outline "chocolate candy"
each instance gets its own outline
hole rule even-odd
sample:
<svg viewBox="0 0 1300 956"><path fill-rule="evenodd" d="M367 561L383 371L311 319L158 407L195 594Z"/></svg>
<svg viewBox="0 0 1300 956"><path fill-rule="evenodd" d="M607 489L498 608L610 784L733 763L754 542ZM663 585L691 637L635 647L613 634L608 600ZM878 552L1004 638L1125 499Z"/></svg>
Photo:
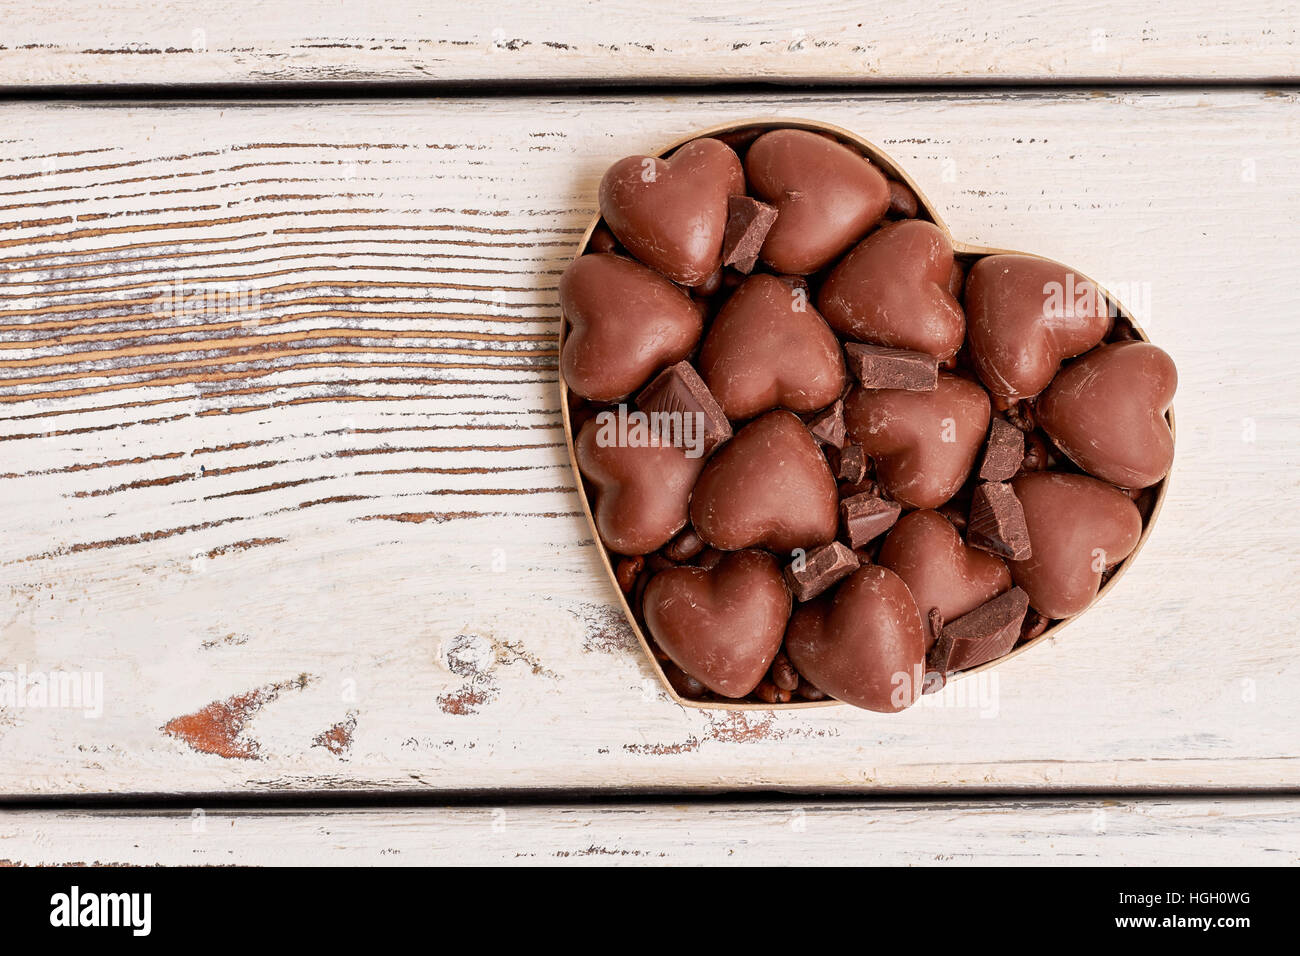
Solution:
<svg viewBox="0 0 1300 956"><path fill-rule="evenodd" d="M818 304L828 323L841 334L860 341L929 353L942 361L954 356L962 344L966 323L961 307L948 290L954 260L951 242L939 227L921 220L908 220L887 225L871 234L837 265L819 292Z"/></svg>
<svg viewBox="0 0 1300 956"><path fill-rule="evenodd" d="M890 197L888 215L898 218L913 218L917 216L919 209L919 202L915 192L905 184L891 179L888 184Z"/></svg>
<svg viewBox="0 0 1300 956"><path fill-rule="evenodd" d="M1022 506L1032 548L1030 559L1010 562L1013 581L1027 592L1031 606L1051 618L1064 618L1082 612L1096 596L1104 571L1126 558L1136 546L1142 531L1142 518L1132 500L1121 491L1088 476L1050 472L1037 472L1017 477L1011 484Z"/></svg>
<svg viewBox="0 0 1300 956"><path fill-rule="evenodd" d="M848 436L876 462L877 479L888 496L911 508L936 508L953 496L969 476L990 421L990 403L987 393L974 382L949 374L940 374L934 392L855 388L844 402Z"/></svg>
<svg viewBox="0 0 1300 956"><path fill-rule="evenodd" d="M1038 421L1059 448L1080 467L1099 478L1125 488L1143 488L1156 483L1167 474L1173 461L1174 441L1165 414L1173 400L1178 376L1170 356L1158 348L1142 341L1125 341L1097 348L1062 369L1037 403Z"/></svg>
<svg viewBox="0 0 1300 956"><path fill-rule="evenodd" d="M899 518L902 508L898 502L886 500L869 493L862 493L843 499L840 503L840 512L845 534L851 547L855 549L862 548L892 527Z"/></svg>
<svg viewBox="0 0 1300 956"><path fill-rule="evenodd" d="M1046 388L1063 360L1083 353L1103 340L1112 325L1107 300L1094 283L1057 262L1024 255L1007 254L984 257L972 266L966 280L964 295L971 358L984 385L996 395L1008 398L1032 397Z"/></svg>
<svg viewBox="0 0 1300 956"><path fill-rule="evenodd" d="M822 593L858 568L860 561L855 553L839 541L834 542L796 557L784 572L787 583L798 601L806 602Z"/></svg>
<svg viewBox="0 0 1300 956"><path fill-rule="evenodd" d="M933 391L937 386L938 358L923 352L855 343L850 343L844 346L849 368L864 388L889 388L913 391Z"/></svg>
<svg viewBox="0 0 1300 956"><path fill-rule="evenodd" d="M820 442L832 448L841 449L846 445L847 435L843 412L843 404L842 400L837 399L832 405L812 418L808 423L809 432Z"/></svg>
<svg viewBox="0 0 1300 956"><path fill-rule="evenodd" d="M910 706L920 695L924 673L925 635L920 613L907 586L893 572L878 566L865 566L837 586L833 594L799 606L791 618L785 637L786 652L799 673L820 689L841 700L877 712L896 712Z"/></svg>
<svg viewBox="0 0 1300 956"><path fill-rule="evenodd" d="M643 156L630 156L612 165L601 181L599 193L600 210L608 227L634 257L671 280L689 286L700 285L719 268L728 215L728 198L745 192L744 173L735 151L718 140L705 138L686 143L665 160Z"/></svg>
<svg viewBox="0 0 1300 956"><path fill-rule="evenodd" d="M777 273L806 274L820 270L853 244L882 219L891 201L887 179L860 154L817 133L793 129L782 129L762 134L749 148L744 166L753 192L776 207L778 215L763 246L762 257Z"/></svg>
<svg viewBox="0 0 1300 956"><path fill-rule="evenodd" d="M744 427L709 460L694 489L690 507L691 521L697 532L710 545L723 551L760 547L786 554L797 548L810 549L833 541L837 527L838 488L818 445L799 419L787 410L772 411Z"/></svg>
<svg viewBox="0 0 1300 956"><path fill-rule="evenodd" d="M580 396L599 402L615 401L632 393L662 366L681 360L692 351L700 337L703 325L701 314L691 299L665 278L631 260L612 255L594 254L579 257L566 269L560 280L560 295L563 313L570 326L561 358L561 370L570 388Z"/></svg>
<svg viewBox="0 0 1300 956"><path fill-rule="evenodd" d="M732 436L732 428L723 410L693 367L687 362L679 362L660 373L637 395L637 404L640 411L655 414L678 416L684 430L689 428L702 438L701 451L705 455Z"/></svg>
<svg viewBox="0 0 1300 956"><path fill-rule="evenodd" d="M939 637L927 656L927 669L945 680L951 673L976 666L998 658L1009 652L1020 637L1022 625L1028 609L1028 595L1017 586L1003 593L952 622L942 626Z"/></svg>
<svg viewBox="0 0 1300 956"><path fill-rule="evenodd" d="M839 450L837 455L836 470L836 476L838 480L851 484L856 484L863 481L867 472L868 459L861 446L849 444Z"/></svg>
<svg viewBox="0 0 1300 956"><path fill-rule="evenodd" d="M1022 507L1011 486L1006 483L984 483L974 489L967 527L967 536L971 545L1013 560L1021 561L1030 557L1032 552L1031 543Z"/></svg>
<svg viewBox="0 0 1300 956"><path fill-rule="evenodd" d="M1020 469L1025 456L1025 441L1024 432L1002 419L996 417L991 420L990 430L978 474L979 479L986 481L1005 481L1015 476Z"/></svg>
<svg viewBox="0 0 1300 956"><path fill-rule="evenodd" d="M763 678L780 646L792 604L776 560L766 552L747 550L725 555L712 570L695 567L673 567L654 576L646 588L643 601L645 621L655 640L678 667L716 693L733 699L750 693Z"/></svg>
<svg viewBox="0 0 1300 956"><path fill-rule="evenodd" d="M777 217L777 209L746 196L730 196L728 204L728 218L723 245L723 264L734 267L739 271L749 275L754 269L766 237Z"/></svg>
<svg viewBox="0 0 1300 956"><path fill-rule="evenodd" d="M619 444L609 419L599 415L584 424L575 444L577 463L583 475L594 487L594 519L601 539L610 550L624 555L639 555L656 551L686 525L691 492L704 464L703 457L688 457L684 449L662 442L658 434L651 432L645 445Z"/></svg>
<svg viewBox="0 0 1300 956"><path fill-rule="evenodd" d="M777 406L799 412L811 412L831 404L843 391L846 379L841 348L835 336L804 296L770 274L751 276L729 299L707 334L699 356L700 373L730 419L748 419Z"/></svg>
<svg viewBox="0 0 1300 956"><path fill-rule="evenodd" d="M888 534L880 551L878 563L896 573L906 583L923 615L936 607L942 620L951 621L971 611L1012 587L1011 573L999 557L966 545L957 529L942 515L932 509L910 512L900 520ZM934 642L936 635L927 627L927 647Z"/></svg>

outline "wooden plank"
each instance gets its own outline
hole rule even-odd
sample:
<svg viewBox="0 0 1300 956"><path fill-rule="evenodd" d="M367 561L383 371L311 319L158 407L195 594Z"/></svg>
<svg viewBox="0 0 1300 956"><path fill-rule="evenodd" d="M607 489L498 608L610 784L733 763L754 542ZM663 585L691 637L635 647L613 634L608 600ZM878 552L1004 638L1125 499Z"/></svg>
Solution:
<svg viewBox="0 0 1300 956"><path fill-rule="evenodd" d="M11 811L0 813L0 866L87 863L138 865L782 865L799 864L964 866L968 865L1127 866L1158 865L1296 865L1300 860L1300 802L1294 798L1174 799L899 803L787 803L434 808L430 809L226 810L199 807L165 811Z"/></svg>
<svg viewBox="0 0 1300 956"><path fill-rule="evenodd" d="M857 83L934 81L1223 79L1276 80L1300 76L1300 45L1294 8L1281 0L1248 0L1230 5L1166 0L1136 5L1094 0L1064 0L1033 12L1009 0L972 4L959 0L907 0L869 9L844 0L815 4L781 0L761 4L724 0L707 5L658 3L651 9L633 0L575 0L543 5L529 3L385 5L359 1L331 4L327 16L309 0L214 0L195 10L178 10L142 0L117 1L107 17L103 5L77 0L47 0L41 4L0 2L0 86L205 83L578 80L591 82L759 80Z"/></svg>
<svg viewBox="0 0 1300 956"><path fill-rule="evenodd" d="M0 483L6 508L0 555L2 669L103 675L103 715L53 708L0 708L0 793L51 793L286 789L1295 787L1299 513L1293 508L1300 455L1300 390L1292 364L1300 342L1290 291L1300 234L1295 95L1184 92L1107 95L605 97L302 105L4 106L0 179ZM615 612L574 493L559 430L555 376L556 280L591 212L599 174L615 158L722 120L765 114L814 117L861 131L911 169L959 237L1059 257L1118 291L1180 368L1178 459L1161 525L1120 587L1058 640L895 718L837 708L785 715L688 712L665 700Z"/></svg>

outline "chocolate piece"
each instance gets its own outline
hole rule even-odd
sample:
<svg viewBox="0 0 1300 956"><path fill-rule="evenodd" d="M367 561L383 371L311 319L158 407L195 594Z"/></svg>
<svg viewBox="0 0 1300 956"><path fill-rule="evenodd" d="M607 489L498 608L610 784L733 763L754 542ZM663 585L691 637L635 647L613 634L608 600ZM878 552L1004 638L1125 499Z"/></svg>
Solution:
<svg viewBox="0 0 1300 956"><path fill-rule="evenodd" d="M699 681L682 670L670 661L666 659L662 662L662 669L667 679L674 690L679 696L690 699L702 697L706 692L707 688Z"/></svg>
<svg viewBox="0 0 1300 956"><path fill-rule="evenodd" d="M728 201L728 217L723 244L723 264L734 267L747 275L752 272L756 264L765 239L777 217L777 211L774 207L747 196L733 194Z"/></svg>
<svg viewBox="0 0 1300 956"><path fill-rule="evenodd" d="M1037 403L1037 414L1043 428L1060 449L1086 472L1125 489L1144 488L1157 483L1167 474L1173 462L1174 442L1165 414L1172 402L1177 384L1177 373L1171 358L1156 346L1140 341L1125 341L1096 348L1060 371Z"/></svg>
<svg viewBox="0 0 1300 956"><path fill-rule="evenodd" d="M769 679L764 679L753 692L759 700L771 704L779 704L788 703L792 696L790 690L779 687Z"/></svg>
<svg viewBox="0 0 1300 956"><path fill-rule="evenodd" d="M617 240L605 225L599 224L593 231L588 243L587 251L594 253L615 253L618 247Z"/></svg>
<svg viewBox="0 0 1300 956"><path fill-rule="evenodd" d="M618 562L616 569L616 577L621 591L625 594L631 594L637 578L641 573L645 564L644 557L639 555L629 558L625 558Z"/></svg>
<svg viewBox="0 0 1300 956"><path fill-rule="evenodd" d="M772 663L769 674L769 678L777 687L787 691L795 691L798 687L800 680L799 674L790 662L784 652L778 652Z"/></svg>
<svg viewBox="0 0 1300 956"><path fill-rule="evenodd" d="M700 373L730 419L749 419L778 406L805 414L825 407L841 395L847 380L839 340L806 299L771 274L752 275L728 301L709 329L698 358Z"/></svg>
<svg viewBox="0 0 1300 956"><path fill-rule="evenodd" d="M662 422L673 428L688 441L702 442L698 446L706 457L714 448L732 438L732 428L725 413L695 369L685 360L663 370L638 394L636 401L639 409L649 414L665 414L673 417Z"/></svg>
<svg viewBox="0 0 1300 956"><path fill-rule="evenodd" d="M803 602L811 600L851 573L859 567L859 561L856 555L841 542L836 541L815 549L798 558L785 568L785 578L797 600Z"/></svg>
<svg viewBox="0 0 1300 956"><path fill-rule="evenodd" d="M950 295L960 302L966 277L966 269L960 260L954 260L947 287Z"/></svg>
<svg viewBox="0 0 1300 956"><path fill-rule="evenodd" d="M932 391L937 387L938 375L938 359L932 355L911 350L855 343L848 343L844 347L848 365L863 387L898 389L912 391Z"/></svg>
<svg viewBox="0 0 1300 956"><path fill-rule="evenodd" d="M801 676L796 691L799 696L808 701L820 701L826 699L826 694Z"/></svg>
<svg viewBox="0 0 1300 956"><path fill-rule="evenodd" d="M688 561L702 551L705 546L702 540L693 528L687 527L664 550L664 555L674 562L682 563Z"/></svg>
<svg viewBox="0 0 1300 956"><path fill-rule="evenodd" d="M859 341L929 353L942 361L956 354L962 344L965 331L965 316L948 289L954 260L951 240L937 225L921 220L905 220L884 226L867 237L835 267L819 291L818 306L827 322L840 334Z"/></svg>
<svg viewBox="0 0 1300 956"><path fill-rule="evenodd" d="M838 451L837 479L855 485L866 478L868 458L861 446L849 444Z"/></svg>
<svg viewBox="0 0 1300 956"><path fill-rule="evenodd" d="M815 416L808 424L809 432L822 444L842 450L846 443L846 434L842 400L837 399L831 406Z"/></svg>
<svg viewBox="0 0 1300 956"><path fill-rule="evenodd" d="M1019 637L1022 624L1029 606L1028 595L1016 586L952 622L945 624L927 658L928 669L946 678L952 673L977 666L1005 655L1012 649Z"/></svg>
<svg viewBox="0 0 1300 956"><path fill-rule="evenodd" d="M1003 419L995 417L991 422L991 427L978 475L981 480L997 482L1009 480L1018 472L1025 457L1025 444L1024 433Z"/></svg>
<svg viewBox="0 0 1300 956"><path fill-rule="evenodd" d="M1033 552L1022 506L1010 484L994 482L979 485L973 492L971 509L967 529L967 539L972 546L1018 561L1028 559Z"/></svg>
<svg viewBox="0 0 1300 956"><path fill-rule="evenodd" d="M888 184L889 188L889 215L898 218L910 219L916 217L919 210L919 201L914 191L904 183L891 179Z"/></svg>
<svg viewBox="0 0 1300 956"><path fill-rule="evenodd" d="M890 501L868 494L858 494L840 501L840 509L845 533L852 548L860 548L889 529L898 521L902 507L897 501Z"/></svg>

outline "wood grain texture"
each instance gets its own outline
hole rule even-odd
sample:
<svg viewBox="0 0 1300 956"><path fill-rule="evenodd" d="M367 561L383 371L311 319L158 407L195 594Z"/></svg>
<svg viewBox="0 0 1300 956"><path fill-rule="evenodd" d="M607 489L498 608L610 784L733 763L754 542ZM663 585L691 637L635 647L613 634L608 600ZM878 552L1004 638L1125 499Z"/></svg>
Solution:
<svg viewBox="0 0 1300 956"><path fill-rule="evenodd" d="M750 865L774 866L798 864L958 866L977 865L1118 866L1171 865L1293 866L1300 862L1300 800L1280 798L1122 800L804 804L783 803L411 809L224 811L198 807L172 811L0 811L0 865L87 863L139 865Z"/></svg>
<svg viewBox="0 0 1300 956"><path fill-rule="evenodd" d="M1294 7L1283 0L1249 0L1232 4L1162 0L1145 4L1067 0L1036 9L1005 0L973 4L958 0L902 0L889 4L771 2L657 3L652 9L636 0L566 0L560 3L380 4L356 0L321 5L303 0L212 0L199 6L160 5L142 0L89 4L82 0L0 0L0 86L203 83L582 80L591 82L732 80L874 82L1026 80L1143 80L1176 78L1278 80L1300 76L1300 43Z"/></svg>
<svg viewBox="0 0 1300 956"><path fill-rule="evenodd" d="M53 793L286 789L679 788L991 788L1293 787L1297 784L1294 622L1300 603L1298 488L1300 400L1292 359L1300 345L1291 292L1300 232L1295 95L1189 92L1129 94L544 98L314 105L4 106L0 137L0 486L5 506L0 548L0 669L103 675L103 713L0 705L0 793ZM1067 260L1120 295L1180 368L1178 455L1169 500L1152 540L1120 586L1058 640L897 717L835 709L784 715L689 712L666 701L616 612L579 509L560 434L555 371L556 279L591 213L600 172L621 154L654 149L691 128L759 114L813 117L860 131L910 169L959 237Z"/></svg>

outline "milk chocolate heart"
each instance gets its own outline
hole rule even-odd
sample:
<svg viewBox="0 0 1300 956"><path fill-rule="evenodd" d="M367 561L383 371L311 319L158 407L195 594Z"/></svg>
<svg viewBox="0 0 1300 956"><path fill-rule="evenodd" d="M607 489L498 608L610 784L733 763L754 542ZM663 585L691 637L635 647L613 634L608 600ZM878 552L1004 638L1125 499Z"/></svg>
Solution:
<svg viewBox="0 0 1300 956"><path fill-rule="evenodd" d="M1026 560L1009 562L1014 582L1028 594L1031 606L1049 618L1064 618L1082 612L1097 594L1104 571L1126 558L1136 546L1142 531L1142 518L1135 504L1126 494L1096 479L1082 475L1051 472L1036 472L1013 479L1012 486L1022 505L1032 547L1032 556Z"/></svg>
<svg viewBox="0 0 1300 956"><path fill-rule="evenodd" d="M637 259L674 281L691 287L703 282L719 269L728 212L728 196L745 194L744 172L734 150L717 139L703 138L686 143L667 159L631 155L611 166L602 179L599 192L599 207L610 230Z"/></svg>
<svg viewBox="0 0 1300 956"><path fill-rule="evenodd" d="M931 608L937 608L944 622L951 622L1013 587L1011 575L1005 563L995 555L966 545L957 529L942 515L933 510L918 510L905 515L888 534L880 551L878 563L896 573L909 588L926 623L927 650L937 637L929 628L928 613Z"/></svg>
<svg viewBox="0 0 1300 956"><path fill-rule="evenodd" d="M814 438L795 414L777 409L746 425L709 460L695 487L690 506L691 523L702 539L714 548L730 551L759 546L781 554L826 544L835 537L838 520L838 488L827 463Z"/></svg>
<svg viewBox="0 0 1300 956"><path fill-rule="evenodd" d="M582 428L575 444L576 458L581 473L594 487L594 519L601 539L611 551L628 555L648 554L667 543L686 524L691 490L704 464L703 457L689 457L684 450L662 441L659 433L648 431L642 436L631 433L620 437L613 412L605 412L588 421Z"/></svg>
<svg viewBox="0 0 1300 956"><path fill-rule="evenodd" d="M699 356L699 369L710 390L730 419L747 419L778 406L805 414L832 404L843 391L846 380L842 349L833 332L807 300L806 293L769 274L750 277L732 296L710 327Z"/></svg>
<svg viewBox="0 0 1300 956"><path fill-rule="evenodd" d="M988 394L974 382L951 374L939 374L936 390L927 392L896 389L854 389L845 401L845 422L850 441L861 446L876 463L877 480L888 495L910 508L936 508L951 498L967 480L989 427L991 408Z"/></svg>
<svg viewBox="0 0 1300 956"><path fill-rule="evenodd" d="M1057 262L1025 255L1001 254L984 257L972 265L966 281L964 296L970 356L982 381L994 394L1008 399L1035 396L1049 384L1063 360L1079 355L1101 342L1113 325L1108 302L1093 282Z"/></svg>
<svg viewBox="0 0 1300 956"><path fill-rule="evenodd" d="M746 550L728 554L714 568L674 567L654 575L646 588L643 605L646 622L658 645L681 669L714 692L733 699L749 694L763 677L781 645L792 602L776 559L762 551Z"/></svg>
<svg viewBox="0 0 1300 956"><path fill-rule="evenodd" d="M1172 402L1177 384L1177 373L1171 357L1155 346L1141 341L1124 341L1097 348L1062 369L1038 401L1036 411L1039 424L1066 455L1088 473L1125 488L1145 488L1166 476L1173 461L1174 443L1165 414Z"/></svg>
<svg viewBox="0 0 1300 956"><path fill-rule="evenodd" d="M579 257L566 269L560 280L560 296L564 316L570 326L561 357L561 370L571 390L596 402L612 402L633 393L661 368L681 360L693 350L703 330L701 313L689 296L660 275L629 259L609 254L592 254Z"/></svg>
<svg viewBox="0 0 1300 956"><path fill-rule="evenodd" d="M965 336L965 318L959 303L948 291L954 263L953 246L946 233L930 222L912 219L889 224L872 233L839 262L822 287L817 302L826 320L838 333L863 342L929 353L944 361L957 353Z"/></svg>
<svg viewBox="0 0 1300 956"><path fill-rule="evenodd" d="M765 133L750 146L744 165L752 190L779 211L762 247L761 258L779 273L804 274L820 271L882 219L889 206L890 190L885 176L862 155L818 133L788 128Z"/></svg>
<svg viewBox="0 0 1300 956"><path fill-rule="evenodd" d="M838 699L877 712L897 712L911 705L921 695L926 639L919 610L906 584L891 571L879 566L863 567L837 586L832 596L801 605L790 620L785 639L785 651L798 672L820 689Z"/></svg>

